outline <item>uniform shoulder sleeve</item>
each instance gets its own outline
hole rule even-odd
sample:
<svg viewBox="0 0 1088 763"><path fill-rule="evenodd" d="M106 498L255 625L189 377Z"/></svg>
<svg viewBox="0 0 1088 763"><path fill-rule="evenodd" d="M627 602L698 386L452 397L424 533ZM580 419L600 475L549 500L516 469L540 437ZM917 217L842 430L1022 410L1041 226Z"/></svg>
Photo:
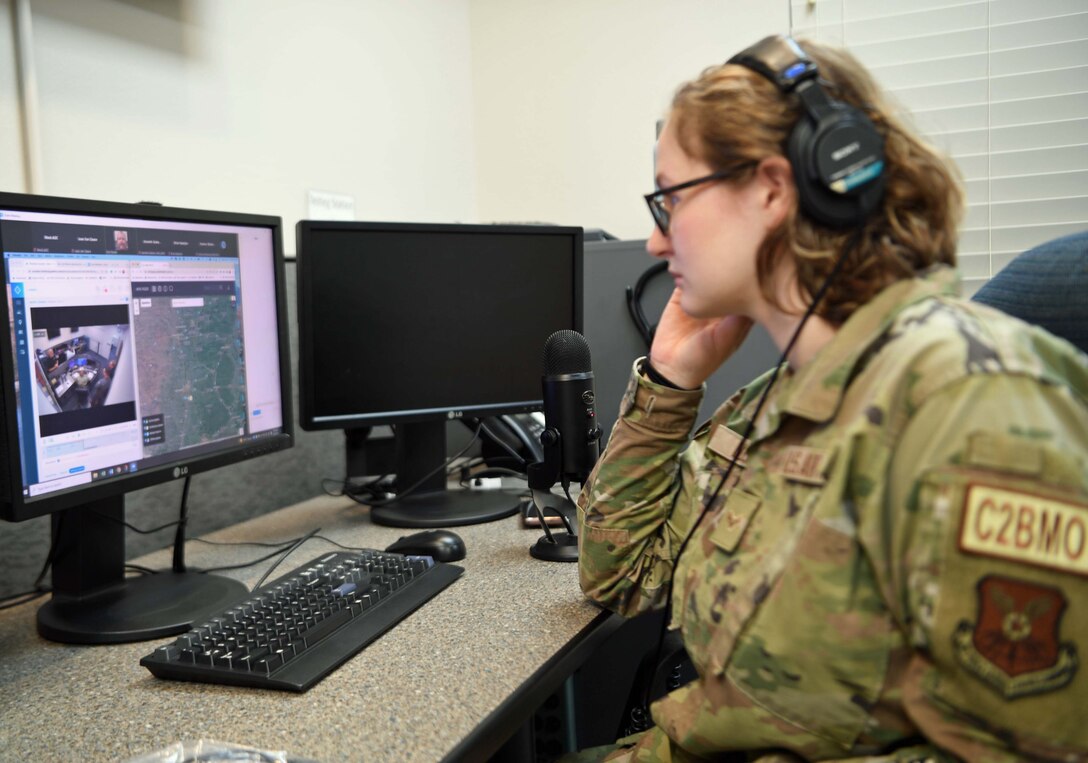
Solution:
<svg viewBox="0 0 1088 763"><path fill-rule="evenodd" d="M1075 386L1059 384L1044 374L989 372L968 375L928 394L911 416L892 452L880 529L871 556L890 606L915 651L903 702L928 739L966 759L999 760L1012 749L1029 758L1063 759L1088 752L1088 730L1081 717L1088 700L1088 677L1075 656L1088 648L1088 405Z"/></svg>

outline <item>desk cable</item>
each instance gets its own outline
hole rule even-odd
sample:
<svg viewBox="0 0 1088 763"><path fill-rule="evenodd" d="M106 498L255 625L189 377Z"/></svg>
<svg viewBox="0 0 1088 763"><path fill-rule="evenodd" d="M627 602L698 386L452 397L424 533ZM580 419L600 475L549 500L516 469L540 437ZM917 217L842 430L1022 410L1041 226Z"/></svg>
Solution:
<svg viewBox="0 0 1088 763"><path fill-rule="evenodd" d="M57 554L57 541L60 534L58 531L51 533L50 546L42 566L30 590L5 596L0 598L0 610L16 607L52 593L52 587L43 584ZM96 512L96 515L114 522L118 522L128 529L141 534L150 534L179 525L181 520L167 523L158 527L146 530L137 527L125 521ZM131 564L125 564L125 569L135 571L144 574L154 574L158 571ZM189 479L187 475L184 488L181 511L184 517L189 483ZM64 515L62 514L57 518L58 523L64 523ZM178 550L175 545L175 559Z"/></svg>
<svg viewBox="0 0 1088 763"><path fill-rule="evenodd" d="M364 499L350 491L344 489L343 494L358 503L371 507L380 507L396 503L409 495L440 471L446 470L472 448L478 440L481 432L481 427L479 424L474 430L473 437L463 448L454 455L449 457L413 484L391 496L382 498L372 498Z"/></svg>

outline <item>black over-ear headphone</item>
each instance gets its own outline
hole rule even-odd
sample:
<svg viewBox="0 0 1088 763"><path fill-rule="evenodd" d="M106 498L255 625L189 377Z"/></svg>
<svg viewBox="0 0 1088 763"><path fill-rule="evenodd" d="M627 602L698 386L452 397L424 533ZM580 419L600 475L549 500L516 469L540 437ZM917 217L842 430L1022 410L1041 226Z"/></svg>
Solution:
<svg viewBox="0 0 1088 763"><path fill-rule="evenodd" d="M734 56L727 63L741 65L769 79L784 94L797 93L805 115L794 127L787 141L787 155L793 170L802 212L817 222L833 228L843 228L861 225L882 199L885 184L883 139L867 116L852 105L830 98L819 82L817 66L791 37L770 36Z"/></svg>

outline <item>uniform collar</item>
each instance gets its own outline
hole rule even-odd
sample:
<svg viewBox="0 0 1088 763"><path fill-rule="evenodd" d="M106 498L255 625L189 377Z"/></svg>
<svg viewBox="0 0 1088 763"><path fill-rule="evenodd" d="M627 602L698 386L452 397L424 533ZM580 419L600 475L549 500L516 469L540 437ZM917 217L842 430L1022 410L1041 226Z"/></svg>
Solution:
<svg viewBox="0 0 1088 763"><path fill-rule="evenodd" d="M899 281L881 291L875 298L854 312L832 338L805 367L796 372L787 370L778 383L778 393L772 395L757 425L753 441L761 439L776 431L784 415L793 415L818 423L828 421L837 410L857 364L873 342L884 333L902 310L918 301L940 295L956 296L958 289L958 280L954 270L946 266L936 266L914 278Z"/></svg>

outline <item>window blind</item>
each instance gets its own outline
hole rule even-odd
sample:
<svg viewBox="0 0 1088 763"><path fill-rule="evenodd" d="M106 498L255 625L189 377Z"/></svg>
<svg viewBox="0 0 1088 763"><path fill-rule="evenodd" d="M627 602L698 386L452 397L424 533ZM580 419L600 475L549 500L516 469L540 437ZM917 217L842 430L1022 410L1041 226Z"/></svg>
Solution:
<svg viewBox="0 0 1088 763"><path fill-rule="evenodd" d="M848 47L911 116L912 122L931 142L955 158L966 184L968 208L961 229L958 264L966 294L971 294L1023 250L1060 236L1088 228L1088 4L1081 0L917 0L907 3L886 0L791 0L791 34Z"/></svg>

